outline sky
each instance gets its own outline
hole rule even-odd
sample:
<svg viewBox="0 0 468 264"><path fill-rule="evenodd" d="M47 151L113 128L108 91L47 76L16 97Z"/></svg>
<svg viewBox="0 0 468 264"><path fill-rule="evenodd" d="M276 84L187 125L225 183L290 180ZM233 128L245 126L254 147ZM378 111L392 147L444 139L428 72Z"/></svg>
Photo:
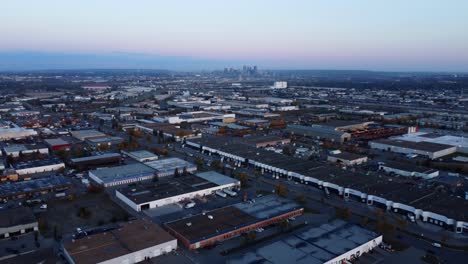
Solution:
<svg viewBox="0 0 468 264"><path fill-rule="evenodd" d="M187 70L205 70L239 66L245 64L257 65L264 69L331 69L405 71L468 71L468 1L462 0L237 0L72 0L12 0L0 2L0 70L67 68L149 68Z"/></svg>

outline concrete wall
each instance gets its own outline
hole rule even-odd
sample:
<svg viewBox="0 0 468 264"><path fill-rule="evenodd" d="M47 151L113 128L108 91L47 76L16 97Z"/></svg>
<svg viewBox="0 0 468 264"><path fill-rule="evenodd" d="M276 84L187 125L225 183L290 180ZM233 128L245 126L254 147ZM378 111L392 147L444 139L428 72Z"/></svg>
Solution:
<svg viewBox="0 0 468 264"><path fill-rule="evenodd" d="M38 229L38 224L37 222L33 222L33 223L21 225L12 226L8 227L0 228L0 237L2 237L6 238L10 236L10 234L18 232L22 233L21 234L26 232L27 229L31 229L35 231L39 230Z"/></svg>
<svg viewBox="0 0 468 264"><path fill-rule="evenodd" d="M100 264L123 264L121 263L130 264L137 263L142 261L146 258L151 258L159 256L170 252L177 249L177 240L173 238L173 240L157 245L128 254L101 262L97 262ZM65 258L67 259L69 263L74 264L80 264L76 263L66 250L66 249L62 247L65 254Z"/></svg>
<svg viewBox="0 0 468 264"><path fill-rule="evenodd" d="M432 152L413 149L403 147L395 146L374 142L370 142L369 144L371 148L376 149L384 150L388 151L388 150L393 152L405 154L416 154L421 155L427 157L431 159L436 159L456 152L457 148L456 147L452 147L439 151Z"/></svg>
<svg viewBox="0 0 468 264"><path fill-rule="evenodd" d="M383 236L380 236L370 241L343 254L329 261L325 262L325 264L338 264L345 263L344 259L345 260L350 260L354 258L356 258L371 250L381 244L383 240Z"/></svg>
<svg viewBox="0 0 468 264"><path fill-rule="evenodd" d="M63 163L58 163L60 164L55 164L37 167L28 168L16 170L17 174L21 175L38 173L43 172L59 170L60 169L65 168L65 164Z"/></svg>
<svg viewBox="0 0 468 264"><path fill-rule="evenodd" d="M240 186L240 183L233 183L224 185L193 192L170 197L163 199L153 201L146 203L137 204L132 201L116 190L116 196L129 206L137 211L141 211L141 206L148 204L150 209L160 207L165 205L172 204L185 200L194 198L198 196L203 196L210 195L216 191Z"/></svg>
<svg viewBox="0 0 468 264"><path fill-rule="evenodd" d="M237 229L233 231L224 233L217 236L214 236L207 239L196 242L191 242L171 228L167 228L169 233L178 238L182 243L186 247L191 250L200 248L211 245L217 242L226 240L254 230L258 228L264 227L291 217L303 214L303 209L300 209L284 214L268 219L258 222L254 224Z"/></svg>

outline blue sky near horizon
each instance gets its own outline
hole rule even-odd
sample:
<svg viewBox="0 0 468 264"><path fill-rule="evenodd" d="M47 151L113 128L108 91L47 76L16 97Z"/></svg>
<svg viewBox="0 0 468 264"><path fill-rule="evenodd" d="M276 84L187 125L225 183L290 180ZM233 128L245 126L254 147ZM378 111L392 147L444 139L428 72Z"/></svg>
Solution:
<svg viewBox="0 0 468 264"><path fill-rule="evenodd" d="M124 68L135 67L146 68L209 69L246 64L256 64L263 68L278 69L343 69L445 71L468 71L468 0L391 0L243 0L231 1L199 0L193 1L173 0L169 1L147 0L130 1L126 0L40 0L2 1L0 5L0 69L78 68L85 67Z"/></svg>

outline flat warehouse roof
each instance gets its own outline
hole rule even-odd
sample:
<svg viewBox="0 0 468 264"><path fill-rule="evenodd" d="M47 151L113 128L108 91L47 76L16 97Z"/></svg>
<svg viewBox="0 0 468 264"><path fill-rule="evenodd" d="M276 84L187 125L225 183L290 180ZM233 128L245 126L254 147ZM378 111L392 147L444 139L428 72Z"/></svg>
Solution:
<svg viewBox="0 0 468 264"><path fill-rule="evenodd" d="M61 186L72 185L69 179L63 176L54 176L50 177L44 178L39 178L26 181L17 181L19 182L0 184L0 196L5 196L14 195L20 193L25 193L30 192L47 189Z"/></svg>
<svg viewBox="0 0 468 264"><path fill-rule="evenodd" d="M270 218L292 211L302 208L299 205L287 199L282 198L272 195L268 195L255 199L255 203L251 204L247 203L238 203L233 206L259 219L266 219Z"/></svg>
<svg viewBox="0 0 468 264"><path fill-rule="evenodd" d="M120 157L122 156L118 153L103 153L105 154L90 156L86 157L76 158L71 159L72 162L74 163L86 161L97 160L101 159L114 158Z"/></svg>
<svg viewBox="0 0 468 264"><path fill-rule="evenodd" d="M400 140L382 139L380 140L372 141L380 144L384 144L392 146L400 147L418 150L430 152L435 152L451 148L454 146L442 144L429 142L416 142Z"/></svg>
<svg viewBox="0 0 468 264"><path fill-rule="evenodd" d="M130 177L137 177L143 175L154 174L155 170L143 164L139 163L132 164L126 165L121 166L113 167L102 168L90 171L94 175L103 181L106 182L118 181L118 180Z"/></svg>
<svg viewBox="0 0 468 264"><path fill-rule="evenodd" d="M420 166L414 165L410 163L397 162L393 161L386 161L382 166L401 170L410 172L427 173L432 173L438 171L433 169Z"/></svg>
<svg viewBox="0 0 468 264"><path fill-rule="evenodd" d="M135 151L129 152L129 154L135 157L140 159L151 158L158 157L155 154L146 150L138 150L140 151Z"/></svg>
<svg viewBox="0 0 468 264"><path fill-rule="evenodd" d="M195 165L191 163L181 159L177 158L166 158L168 159L163 159L147 162L145 164L150 167L158 171L166 171L185 168L190 168L195 167Z"/></svg>
<svg viewBox="0 0 468 264"><path fill-rule="evenodd" d="M222 174L218 173L214 171L206 171L208 172L196 173L196 176L206 180L220 186L223 185L238 183L239 183L239 180L232 178Z"/></svg>
<svg viewBox="0 0 468 264"><path fill-rule="evenodd" d="M243 227L247 226L287 213L302 209L302 207L293 201L272 195L260 197L255 199L255 203L238 203L234 205L217 209L204 213L167 223L166 226L178 233L192 242L203 240L215 236L230 232Z"/></svg>
<svg viewBox="0 0 468 264"><path fill-rule="evenodd" d="M71 134L76 137L79 138L97 137L104 137L107 135L103 133L96 130L77 130L75 131L71 131Z"/></svg>
<svg viewBox="0 0 468 264"><path fill-rule="evenodd" d="M246 159L253 160L283 169L294 168L305 168L309 169L321 166L319 162L301 159L280 154L274 152L251 146L249 143L241 139L222 137L207 137L205 138L189 140L188 141L207 147L223 151L227 153L231 153Z"/></svg>
<svg viewBox="0 0 468 264"><path fill-rule="evenodd" d="M206 215L201 214L168 223L166 225L190 241L204 240L212 236L224 233L228 231L254 223L258 221L256 218L233 206L229 206L211 211L205 214ZM211 215L214 219L209 219L207 215Z"/></svg>
<svg viewBox="0 0 468 264"><path fill-rule="evenodd" d="M348 152L340 152L342 153L334 154L330 154L330 156L335 157L339 159L348 160L350 161L363 158L367 157L365 156L364 156Z"/></svg>
<svg viewBox="0 0 468 264"><path fill-rule="evenodd" d="M215 187L218 185L204 179L191 175L183 176L175 178L170 178L161 180L155 183L145 184L140 184L118 189L120 193L135 203L140 204L167 198L179 195Z"/></svg>
<svg viewBox="0 0 468 264"><path fill-rule="evenodd" d="M23 225L32 223L36 222L36 219L33 212L30 208L24 207L19 207L17 208L9 209L0 211L0 228L5 228L19 225Z"/></svg>
<svg viewBox="0 0 468 264"><path fill-rule="evenodd" d="M101 262L115 258L174 240L174 238L157 225L147 220L136 220L123 224L120 228L103 233L88 236L80 239L64 242L64 247L75 263L80 263L84 264Z"/></svg>
<svg viewBox="0 0 468 264"><path fill-rule="evenodd" d="M286 237L273 243L261 247L253 252L249 252L237 258L231 259L227 262L233 264L242 263L262 263L266 262L271 263L292 263L315 264L324 263L335 258L380 236L370 231L338 219L331 222L317 227L312 227L305 230Z"/></svg>
<svg viewBox="0 0 468 264"><path fill-rule="evenodd" d="M70 144L70 143L61 138L57 138L55 139L46 139L44 140L47 144L51 146L64 145Z"/></svg>

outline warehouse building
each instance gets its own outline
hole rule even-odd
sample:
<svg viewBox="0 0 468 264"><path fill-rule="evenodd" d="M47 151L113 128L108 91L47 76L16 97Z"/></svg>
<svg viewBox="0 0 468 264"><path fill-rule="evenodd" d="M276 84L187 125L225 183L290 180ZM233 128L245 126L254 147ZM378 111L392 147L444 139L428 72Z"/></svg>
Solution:
<svg viewBox="0 0 468 264"><path fill-rule="evenodd" d="M21 162L13 164L12 166L15 170L18 175L28 175L38 173L48 172L61 170L65 168L65 164L59 159L55 158L50 158L48 159L36 160L25 162Z"/></svg>
<svg viewBox="0 0 468 264"><path fill-rule="evenodd" d="M186 172L193 172L197 170L197 166L191 163L181 159L177 158L168 158L166 159L156 160L148 162L144 164L156 170L156 174L158 178L159 177L174 176L176 169L179 174L181 174L185 171Z"/></svg>
<svg viewBox="0 0 468 264"><path fill-rule="evenodd" d="M79 239L64 242L62 246L65 256L69 263L76 264L92 264L96 263L117 264L124 263L128 264L137 263L171 252L177 248L177 240L170 235L157 225L147 220L136 220L125 223L121 227L105 232L87 236Z"/></svg>
<svg viewBox="0 0 468 264"><path fill-rule="evenodd" d="M379 164L379 169L385 171L385 172L407 177L417 177L427 179L433 178L439 176L439 172L440 171L420 166L417 166L409 163L405 163L392 161L387 161L383 164Z"/></svg>
<svg viewBox="0 0 468 264"><path fill-rule="evenodd" d="M442 134L423 132L415 132L417 133L406 134L395 138L395 139L414 142L427 142L453 146L457 147L457 152L468 153L468 141L462 136L442 135Z"/></svg>
<svg viewBox="0 0 468 264"><path fill-rule="evenodd" d="M218 173L213 171L209 171L192 175L185 175L174 178L169 178L165 180L150 184L145 184L123 188L116 190L116 197L123 201L123 202L136 211L140 211L160 207L165 205L177 203L178 202L208 195L220 190L231 189L235 187L240 187L240 181Z"/></svg>
<svg viewBox="0 0 468 264"><path fill-rule="evenodd" d="M141 150L137 151L127 152L123 151L122 153L135 160L141 162L148 162L153 161L158 159L158 156L153 153L146 150Z"/></svg>
<svg viewBox="0 0 468 264"><path fill-rule="evenodd" d="M27 129L14 125L14 127L2 128L0 128L0 141L7 141L13 139L18 139L25 138L33 136L37 136L38 134L35 130L31 129Z"/></svg>
<svg viewBox="0 0 468 264"><path fill-rule="evenodd" d="M154 179L155 175L155 170L150 167L140 163L134 163L136 164L131 164L113 167L104 168L100 168L88 172L90 178L99 185L106 187L114 186Z"/></svg>
<svg viewBox="0 0 468 264"><path fill-rule="evenodd" d="M5 146L3 149L6 156L18 157L23 154L29 154L38 153L48 155L49 153L48 147L42 144L34 144L32 145L13 145Z"/></svg>
<svg viewBox="0 0 468 264"><path fill-rule="evenodd" d="M402 140L390 139L383 139L369 142L370 147L374 149L378 149L388 151L405 154L417 154L426 157L430 159L437 159L444 156L449 155L457 151L457 147L449 145L429 142L424 141L418 142L406 141Z"/></svg>
<svg viewBox="0 0 468 264"><path fill-rule="evenodd" d="M51 151L65 150L66 151L70 150L71 146L71 144L63 139L61 138L56 138L54 139L45 139L44 141Z"/></svg>
<svg viewBox="0 0 468 264"><path fill-rule="evenodd" d="M318 227L311 227L300 232L295 233L270 244L261 247L252 252L247 253L238 258L230 259L227 263L231 264L252 263L269 263L273 264L292 263L323 264L354 263L364 254L379 246L382 242L383 236L349 223L339 220L333 220L333 221L322 225Z"/></svg>
<svg viewBox="0 0 468 264"><path fill-rule="evenodd" d="M284 138L279 136L271 135L256 135L254 136L249 136L244 138L244 142L249 145L257 147L257 148L266 147L279 145L288 144L291 142L291 138Z"/></svg>
<svg viewBox="0 0 468 264"><path fill-rule="evenodd" d="M176 141L180 141L184 139L200 138L203 135L199 132L195 132L191 130L185 129L180 128L175 125L166 123L155 122L153 123L148 123L140 124L136 125L136 129L155 136L168 139L172 139Z"/></svg>
<svg viewBox="0 0 468 264"><path fill-rule="evenodd" d="M120 162L122 158L120 154L116 153L105 153L103 154L85 157L77 158L70 159L71 166L75 167L82 170L96 167L97 166L116 164L120 163Z"/></svg>
<svg viewBox="0 0 468 264"><path fill-rule="evenodd" d="M235 166L252 166L274 178L284 177L319 189L328 194L334 194L349 199L353 199L386 210L391 210L405 216L410 215L423 222L432 224L458 233L462 233L468 231L468 215L462 213L468 210L468 200L459 199L449 193L441 193L429 186L423 186L411 183L409 179L400 179L380 174L376 178L360 173L345 173L340 169L309 161L287 156L240 144L231 139L211 137L187 141L186 146L196 149L209 155L219 156L222 162L234 163Z"/></svg>
<svg viewBox="0 0 468 264"><path fill-rule="evenodd" d="M165 226L169 233L176 237L180 243L191 250L206 247L218 242L226 240L254 230L258 228L264 227L303 213L303 208L299 205L287 199L272 195L260 197L255 199L255 203L241 203L217 209L204 213L165 223Z"/></svg>
<svg viewBox="0 0 468 264"><path fill-rule="evenodd" d="M345 142L351 139L351 134L344 132L335 130L335 128L327 126L317 125L308 126L296 125L287 125L286 131L293 135L309 137L310 138L323 140L328 140L341 143Z"/></svg>
<svg viewBox="0 0 468 264"><path fill-rule="evenodd" d="M0 199L10 199L27 197L39 194L45 194L51 192L58 191L62 191L68 189L72 187L71 181L67 178L63 176L50 176L52 177L40 178L34 179L26 181L21 181L10 183L0 185Z"/></svg>
<svg viewBox="0 0 468 264"><path fill-rule="evenodd" d="M9 209L0 211L0 239L7 238L11 236L18 235L38 230L38 223L31 209L26 207L19 207L17 208Z"/></svg>
<svg viewBox="0 0 468 264"><path fill-rule="evenodd" d="M98 147L105 146L110 147L110 146L119 144L123 142L125 140L124 139L120 137L105 136L103 137L98 137L88 138L84 141L91 146Z"/></svg>
<svg viewBox="0 0 468 264"><path fill-rule="evenodd" d="M359 165L363 163L367 162L368 159L367 156L364 156L352 153L338 151L340 152L333 153L329 155L328 155L327 159L329 162L336 163L348 166Z"/></svg>
<svg viewBox="0 0 468 264"><path fill-rule="evenodd" d="M86 140L87 139L95 138L106 137L106 134L103 133L96 130L78 130L74 131L71 131L71 135L76 138L82 141Z"/></svg>
<svg viewBox="0 0 468 264"><path fill-rule="evenodd" d="M199 122L214 121L219 121L228 123L230 122L234 122L236 117L235 114L231 113L221 113L202 111L197 111L193 112L187 112L179 114L175 116L169 117L166 118L167 122L171 124L179 124L184 122L191 123Z"/></svg>

